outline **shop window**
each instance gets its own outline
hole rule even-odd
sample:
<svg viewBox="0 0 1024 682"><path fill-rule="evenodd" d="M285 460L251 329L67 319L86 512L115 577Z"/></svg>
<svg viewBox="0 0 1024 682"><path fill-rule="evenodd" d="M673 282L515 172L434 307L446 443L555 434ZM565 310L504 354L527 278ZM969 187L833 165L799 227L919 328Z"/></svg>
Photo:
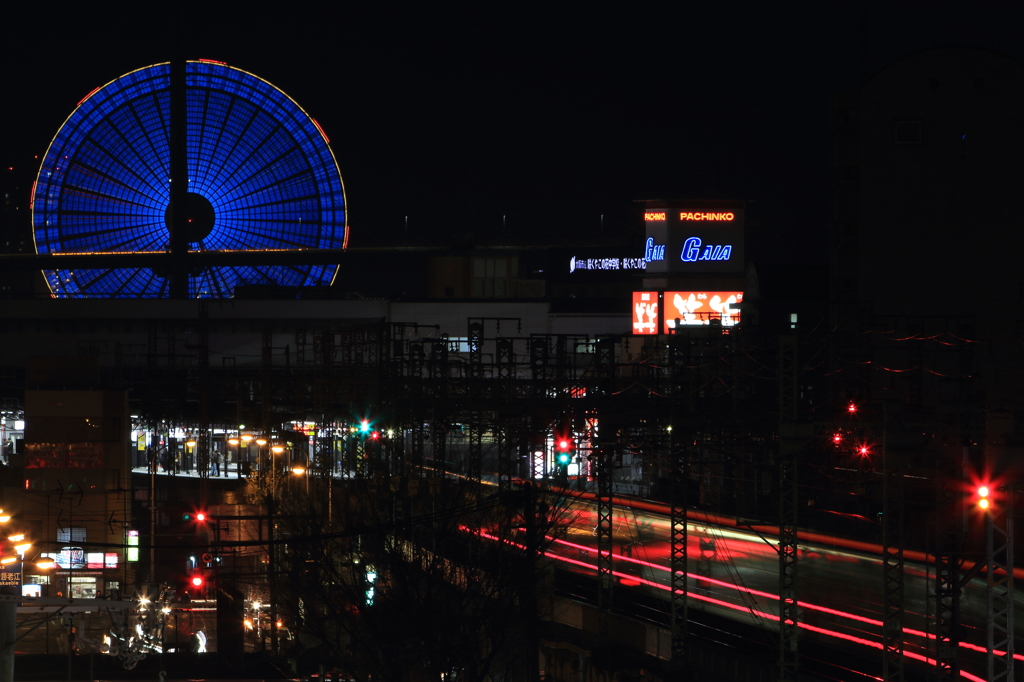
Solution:
<svg viewBox="0 0 1024 682"><path fill-rule="evenodd" d="M69 576L69 589L70 597L74 598L95 599L97 594L97 578L93 576Z"/></svg>

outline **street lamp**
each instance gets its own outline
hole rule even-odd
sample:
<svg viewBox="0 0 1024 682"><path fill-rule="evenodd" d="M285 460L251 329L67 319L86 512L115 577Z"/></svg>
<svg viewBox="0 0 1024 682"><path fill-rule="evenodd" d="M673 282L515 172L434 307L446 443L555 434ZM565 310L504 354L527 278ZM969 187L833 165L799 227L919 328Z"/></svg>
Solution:
<svg viewBox="0 0 1024 682"><path fill-rule="evenodd" d="M241 448L239 447L241 442L239 438L230 438L227 442L231 445L236 447L236 478L239 478L239 473ZM229 467L225 464L225 474L228 475L229 473Z"/></svg>
<svg viewBox="0 0 1024 682"><path fill-rule="evenodd" d="M275 476L277 472L277 466L275 462L275 455L279 455L283 453L285 448L281 444L276 444L271 447L272 456L271 454L271 466L275 469Z"/></svg>
<svg viewBox="0 0 1024 682"><path fill-rule="evenodd" d="M194 437L190 436L185 442L187 463L188 469L191 470L193 464L195 461L195 468L198 474L198 462L196 462L196 456L195 449L197 442Z"/></svg>
<svg viewBox="0 0 1024 682"><path fill-rule="evenodd" d="M294 475L299 476L305 475L305 491L308 498L309 492L309 480L308 471L302 467L296 466L291 469L291 471Z"/></svg>
<svg viewBox="0 0 1024 682"><path fill-rule="evenodd" d="M245 459L247 463L251 462L251 455L250 444L255 437L250 434L241 434L240 438L243 443L245 447L246 455ZM239 448L239 459L241 459L241 445Z"/></svg>
<svg viewBox="0 0 1024 682"><path fill-rule="evenodd" d="M264 465L262 458L262 448L268 443L265 437L260 437L255 439L258 447L257 450L257 461L259 466L262 472Z"/></svg>

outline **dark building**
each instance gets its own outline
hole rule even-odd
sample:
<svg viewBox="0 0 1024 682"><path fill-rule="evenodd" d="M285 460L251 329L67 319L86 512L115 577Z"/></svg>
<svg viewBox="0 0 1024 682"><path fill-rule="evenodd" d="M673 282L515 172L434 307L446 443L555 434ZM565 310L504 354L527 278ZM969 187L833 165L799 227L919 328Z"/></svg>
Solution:
<svg viewBox="0 0 1024 682"><path fill-rule="evenodd" d="M917 53L886 67L856 92L835 98L835 216L833 239L831 326L840 333L836 369L857 375L860 386L849 383L849 390L876 399L890 398L949 426L948 442L962 441L988 447L989 466L1004 469L1019 458L1020 421L1024 414L1020 388L1024 370L1020 352L1024 280L1021 275L1024 240L1016 198L1024 184L1024 133L1019 122L1024 100L1024 65L982 49L944 48Z"/></svg>

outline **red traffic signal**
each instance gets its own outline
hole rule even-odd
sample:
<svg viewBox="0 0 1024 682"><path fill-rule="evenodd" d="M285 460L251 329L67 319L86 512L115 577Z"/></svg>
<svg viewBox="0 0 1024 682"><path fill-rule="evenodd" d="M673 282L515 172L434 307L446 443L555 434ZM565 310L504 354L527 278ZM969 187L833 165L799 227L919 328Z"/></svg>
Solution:
<svg viewBox="0 0 1024 682"><path fill-rule="evenodd" d="M979 509L988 509L990 505L990 487L982 485L977 488L978 502Z"/></svg>
<svg viewBox="0 0 1024 682"><path fill-rule="evenodd" d="M556 439L556 448L558 452L563 453L569 452L573 450L573 446L574 444L572 438L566 438L562 437Z"/></svg>
<svg viewBox="0 0 1024 682"><path fill-rule="evenodd" d="M190 584L195 588L201 588L204 583L204 578L200 575L197 574L192 576L190 580Z"/></svg>
<svg viewBox="0 0 1024 682"><path fill-rule="evenodd" d="M200 522L202 522L206 520L206 516L204 512L197 512L195 516L196 520Z"/></svg>

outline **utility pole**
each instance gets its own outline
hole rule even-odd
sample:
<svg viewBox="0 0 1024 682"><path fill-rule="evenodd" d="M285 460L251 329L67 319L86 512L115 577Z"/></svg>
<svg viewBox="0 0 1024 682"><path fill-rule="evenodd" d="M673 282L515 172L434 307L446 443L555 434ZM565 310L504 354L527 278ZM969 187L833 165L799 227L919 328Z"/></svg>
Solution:
<svg viewBox="0 0 1024 682"><path fill-rule="evenodd" d="M936 610L936 666L941 680L956 682L960 679L959 651L960 635L960 601L961 589L960 564L967 524L968 506L963 496L967 483L965 475L970 466L969 441L965 440L960 462L953 465L944 477L939 503L950 515L938 532L936 555L936 581L935 588Z"/></svg>
<svg viewBox="0 0 1024 682"><path fill-rule="evenodd" d="M903 626L904 600L904 492L901 456L898 448L894 447L895 405L891 400L883 403L883 502L882 525L883 547L883 632L882 636L883 668L882 682L902 682L904 675L904 649Z"/></svg>
<svg viewBox="0 0 1024 682"><path fill-rule="evenodd" d="M597 523L596 527L597 551L598 604L602 621L602 635L607 624L612 605L613 587L612 565L613 527L612 507L613 487L613 448L618 447L618 436L614 422L608 410L601 410L597 451L593 454L596 467L597 490L596 497ZM616 374L614 339L602 338L597 341L597 355L596 362L607 384L605 390L612 393Z"/></svg>
<svg viewBox="0 0 1024 682"><path fill-rule="evenodd" d="M687 399L685 376L687 370L688 338L675 335L670 338L669 350L672 379L670 402L669 447L669 463L672 489L671 494L671 563L670 568L672 647L672 661L686 661L688 625L688 521L687 517L689 477L689 464L682 424L683 401Z"/></svg>
<svg viewBox="0 0 1024 682"><path fill-rule="evenodd" d="M988 612L987 619L987 681L992 682L1014 682L1014 563L1013 554L1015 481L1010 484L999 488L997 499L985 512L987 584L986 588Z"/></svg>
<svg viewBox="0 0 1024 682"><path fill-rule="evenodd" d="M778 679L782 682L795 682L799 677L798 635L797 558L798 489L797 424L799 413L799 366L797 337L793 335L779 336L779 389L780 435L778 471L779 499L779 617L780 645L778 667Z"/></svg>

